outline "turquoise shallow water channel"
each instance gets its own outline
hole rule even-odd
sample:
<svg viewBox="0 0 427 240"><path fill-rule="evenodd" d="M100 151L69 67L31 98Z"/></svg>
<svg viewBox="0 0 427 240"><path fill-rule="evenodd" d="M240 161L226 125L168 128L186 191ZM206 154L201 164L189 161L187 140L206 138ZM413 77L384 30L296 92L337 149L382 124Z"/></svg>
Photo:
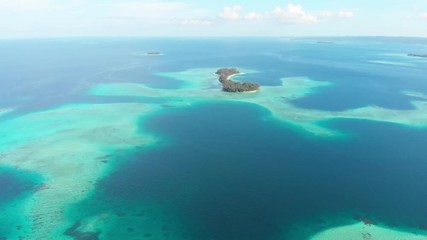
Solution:
<svg viewBox="0 0 427 240"><path fill-rule="evenodd" d="M407 56L408 53L427 51L427 40L398 38L346 38L330 39L334 44L318 44L318 39L291 39L227 38L222 39L92 39L1 41L0 48L5 54L0 57L0 81L4 87L0 89L0 205L1 217L8 220L0 226L0 239L152 239L285 240L310 239L315 240L338 239L425 239L427 235L427 167L425 141L427 134L427 59ZM223 93L214 73L219 67L238 67L244 74L232 78L238 81L258 82L262 87L257 93ZM157 56L146 56L153 49L164 54Z"/></svg>

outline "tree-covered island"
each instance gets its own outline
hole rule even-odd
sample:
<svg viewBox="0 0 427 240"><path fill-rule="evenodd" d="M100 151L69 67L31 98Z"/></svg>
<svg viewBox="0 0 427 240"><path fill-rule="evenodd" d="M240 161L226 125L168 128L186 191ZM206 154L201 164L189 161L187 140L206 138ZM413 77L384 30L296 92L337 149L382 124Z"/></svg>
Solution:
<svg viewBox="0 0 427 240"><path fill-rule="evenodd" d="M409 55L408 53L408 56L413 57L418 57L427 58L427 54L414 54L410 53Z"/></svg>
<svg viewBox="0 0 427 240"><path fill-rule="evenodd" d="M163 54L159 52L158 52L146 52L145 55L152 56L158 56Z"/></svg>
<svg viewBox="0 0 427 240"><path fill-rule="evenodd" d="M218 70L217 70L216 74L219 76L218 80L222 85L222 90L228 92L250 92L259 90L260 86L259 85L255 83L243 82L236 82L229 79L232 75L239 74L241 73L236 69L234 68L222 68Z"/></svg>

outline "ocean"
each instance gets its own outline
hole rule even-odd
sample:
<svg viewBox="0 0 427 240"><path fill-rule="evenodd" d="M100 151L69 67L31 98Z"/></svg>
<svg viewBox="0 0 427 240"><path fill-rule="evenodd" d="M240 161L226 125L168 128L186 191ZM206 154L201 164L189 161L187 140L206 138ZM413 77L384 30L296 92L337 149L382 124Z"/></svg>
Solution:
<svg viewBox="0 0 427 240"><path fill-rule="evenodd" d="M241 38L157 39L121 38L10 40L0 41L0 135L0 170L0 194L0 211L14 217L0 228L0 239L150 239L281 240L312 239L391 239L392 234L398 239L424 239L427 235L427 106L427 58L406 56L410 53L427 53L427 38L346 38ZM246 73L233 79L260 83L260 93L223 94L212 70L222 67L236 67ZM146 56L153 51L164 53L159 56ZM291 93L276 93L281 87Z"/></svg>

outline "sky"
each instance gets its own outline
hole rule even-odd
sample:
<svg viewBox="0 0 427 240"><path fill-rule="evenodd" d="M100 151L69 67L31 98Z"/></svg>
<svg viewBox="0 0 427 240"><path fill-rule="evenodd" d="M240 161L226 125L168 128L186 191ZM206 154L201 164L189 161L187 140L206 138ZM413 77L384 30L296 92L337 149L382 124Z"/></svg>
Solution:
<svg viewBox="0 0 427 240"><path fill-rule="evenodd" d="M246 36L411 36L427 37L427 0L302 0L296 1L276 0L167 0L0 0L0 38L78 37L83 36L97 37L104 36L171 37Z"/></svg>

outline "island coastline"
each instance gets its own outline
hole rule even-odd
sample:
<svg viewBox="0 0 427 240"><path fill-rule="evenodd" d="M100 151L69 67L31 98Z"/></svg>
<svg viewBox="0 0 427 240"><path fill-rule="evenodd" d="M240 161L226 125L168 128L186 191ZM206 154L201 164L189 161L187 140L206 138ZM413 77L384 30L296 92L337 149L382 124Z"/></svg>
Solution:
<svg viewBox="0 0 427 240"><path fill-rule="evenodd" d="M159 52L147 52L143 55L148 56L160 56L165 55L163 53Z"/></svg>
<svg viewBox="0 0 427 240"><path fill-rule="evenodd" d="M217 70L215 74L219 76L218 80L222 85L222 90L226 92L242 92L249 93L258 91L260 87L260 85L256 83L244 82L236 82L230 79L234 76L243 74L238 70L234 68L222 68Z"/></svg>
<svg viewBox="0 0 427 240"><path fill-rule="evenodd" d="M407 54L407 56L412 57L414 57L427 58L427 54L416 54L411 53Z"/></svg>

